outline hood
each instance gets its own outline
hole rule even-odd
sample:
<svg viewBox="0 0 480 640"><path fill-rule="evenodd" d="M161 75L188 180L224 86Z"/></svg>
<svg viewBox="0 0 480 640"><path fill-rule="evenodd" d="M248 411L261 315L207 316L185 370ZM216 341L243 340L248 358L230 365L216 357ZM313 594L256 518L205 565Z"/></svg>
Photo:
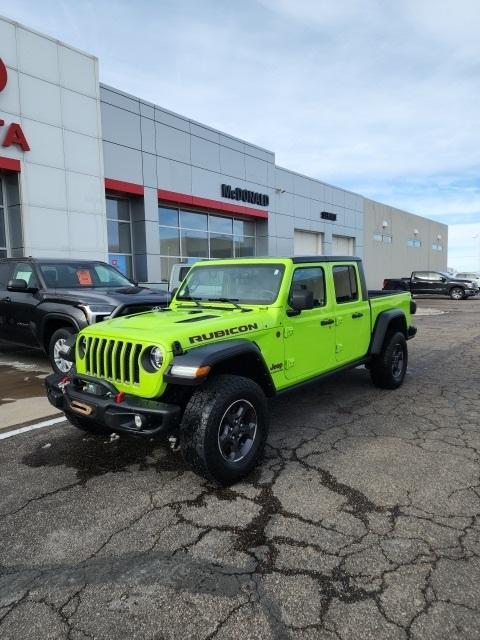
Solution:
<svg viewBox="0 0 480 640"><path fill-rule="evenodd" d="M46 293L46 297L51 298L64 300L72 302L76 304L105 304L116 306L123 304L140 304L145 303L152 304L165 304L171 299L168 293L141 287L131 286L133 287L115 288L50 289Z"/></svg>
<svg viewBox="0 0 480 640"><path fill-rule="evenodd" d="M129 316L120 317L87 327L81 334L120 340L129 340L142 343L163 346L167 351L171 351L173 342L179 342L183 350L214 341L232 338L240 338L250 333L272 327L275 321L263 308L257 308L244 312L238 309L226 308L210 308L198 309L192 306L184 309L173 309L155 310Z"/></svg>

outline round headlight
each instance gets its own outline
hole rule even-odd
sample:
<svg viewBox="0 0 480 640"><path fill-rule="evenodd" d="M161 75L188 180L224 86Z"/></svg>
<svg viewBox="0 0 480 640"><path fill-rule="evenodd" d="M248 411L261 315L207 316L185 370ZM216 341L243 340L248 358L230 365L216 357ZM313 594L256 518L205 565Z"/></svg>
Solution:
<svg viewBox="0 0 480 640"><path fill-rule="evenodd" d="M150 364L154 370L159 370L163 363L163 353L159 347L152 347L149 352L149 360Z"/></svg>

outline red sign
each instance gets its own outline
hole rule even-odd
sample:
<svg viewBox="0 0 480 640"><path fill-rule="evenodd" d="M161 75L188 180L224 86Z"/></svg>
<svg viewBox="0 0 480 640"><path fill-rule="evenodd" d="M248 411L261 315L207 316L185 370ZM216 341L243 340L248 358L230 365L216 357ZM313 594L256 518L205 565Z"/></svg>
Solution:
<svg viewBox="0 0 480 640"><path fill-rule="evenodd" d="M4 89L7 83L8 77L7 71L6 67L1 58L0 59L0 92Z"/></svg>
<svg viewBox="0 0 480 640"><path fill-rule="evenodd" d="M2 143L1 143L3 147L9 147L13 145L17 145L25 152L31 150L22 129L21 125L17 123L11 123L8 127L6 134ZM0 59L0 92L5 88L8 80L8 75L6 67L1 58ZM5 126L5 121L0 118L0 127Z"/></svg>

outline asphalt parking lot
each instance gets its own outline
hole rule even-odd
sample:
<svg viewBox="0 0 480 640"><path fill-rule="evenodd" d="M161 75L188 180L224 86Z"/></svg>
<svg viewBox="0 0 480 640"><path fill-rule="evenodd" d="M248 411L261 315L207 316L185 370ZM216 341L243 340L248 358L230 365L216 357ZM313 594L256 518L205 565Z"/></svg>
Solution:
<svg viewBox="0 0 480 640"><path fill-rule="evenodd" d="M410 343L410 368L404 387L391 393L374 388L365 369L357 369L312 388L271 402L272 424L264 466L244 483L220 491L189 472L178 454L160 444L90 438L63 423L0 440L0 631L1 640L30 638L109 639L243 638L362 639L479 639L480 631L480 299L458 302L428 299L419 300L418 337ZM12 364L12 354L2 353L0 364L2 389L10 377L10 386L0 408L16 403L15 411L1 415L3 432L15 425L33 421L22 402L36 403L45 418L38 382L47 368L42 358L25 352L22 362L36 366L26 372ZM34 400L25 396L22 378L31 377Z"/></svg>

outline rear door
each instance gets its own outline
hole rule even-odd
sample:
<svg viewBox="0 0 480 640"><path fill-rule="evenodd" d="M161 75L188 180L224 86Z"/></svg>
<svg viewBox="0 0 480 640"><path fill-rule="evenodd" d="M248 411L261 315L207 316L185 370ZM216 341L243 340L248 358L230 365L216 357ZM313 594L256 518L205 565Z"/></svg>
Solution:
<svg viewBox="0 0 480 640"><path fill-rule="evenodd" d="M297 288L314 291L314 308L302 311L297 315L286 314L284 330L285 358L284 366L285 377L289 380L298 382L319 375L335 366L335 338L334 305L331 296L327 296L325 266L314 265L297 267L293 273L290 294Z"/></svg>
<svg viewBox="0 0 480 640"><path fill-rule="evenodd" d="M345 364L363 358L368 350L371 334L370 311L370 305L365 292L365 300L361 285L357 263L351 264L332 264L332 285L335 304L335 358L337 363Z"/></svg>

